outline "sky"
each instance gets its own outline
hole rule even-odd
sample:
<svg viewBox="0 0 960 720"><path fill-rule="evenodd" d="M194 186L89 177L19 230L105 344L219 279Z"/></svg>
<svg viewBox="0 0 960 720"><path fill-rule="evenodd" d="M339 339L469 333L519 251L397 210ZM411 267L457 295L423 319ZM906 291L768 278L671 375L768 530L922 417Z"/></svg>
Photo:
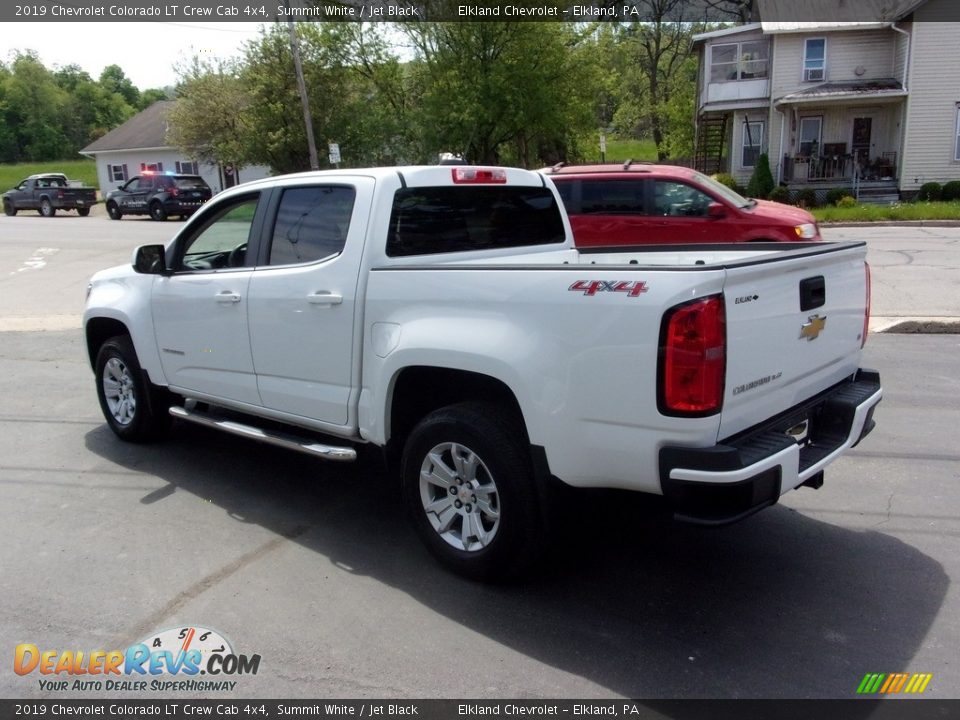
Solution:
<svg viewBox="0 0 960 720"><path fill-rule="evenodd" d="M133 84L141 90L175 85L178 79L173 64L188 62L195 54L205 58L227 58L239 56L244 41L257 38L260 23L228 22L223 23L129 22L106 22L40 23L0 23L0 62L9 63L15 50L35 50L46 67L53 70L55 66L78 65L96 80L105 66L118 64Z"/></svg>

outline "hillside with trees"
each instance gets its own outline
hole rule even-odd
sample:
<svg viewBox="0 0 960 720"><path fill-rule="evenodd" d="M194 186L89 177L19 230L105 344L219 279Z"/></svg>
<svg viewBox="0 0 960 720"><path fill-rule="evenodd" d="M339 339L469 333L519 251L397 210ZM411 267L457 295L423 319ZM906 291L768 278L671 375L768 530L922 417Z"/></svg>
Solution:
<svg viewBox="0 0 960 720"><path fill-rule="evenodd" d="M96 80L77 65L48 69L34 52L17 52L10 63L0 63L0 164L75 159L79 150L157 100L169 97L165 91L154 89L143 91L136 88L118 65L107 66Z"/></svg>

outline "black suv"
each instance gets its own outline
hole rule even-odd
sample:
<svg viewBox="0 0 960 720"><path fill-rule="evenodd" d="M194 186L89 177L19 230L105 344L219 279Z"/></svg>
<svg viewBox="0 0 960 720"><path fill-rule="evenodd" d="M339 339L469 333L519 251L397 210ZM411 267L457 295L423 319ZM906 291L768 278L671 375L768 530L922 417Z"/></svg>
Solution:
<svg viewBox="0 0 960 720"><path fill-rule="evenodd" d="M205 181L198 175L166 174L155 174L145 173L130 180L118 189L107 194L105 205L110 218L116 220L127 214L149 214L152 219L162 221L171 215L177 215L185 218L193 213L212 197L212 191Z"/></svg>

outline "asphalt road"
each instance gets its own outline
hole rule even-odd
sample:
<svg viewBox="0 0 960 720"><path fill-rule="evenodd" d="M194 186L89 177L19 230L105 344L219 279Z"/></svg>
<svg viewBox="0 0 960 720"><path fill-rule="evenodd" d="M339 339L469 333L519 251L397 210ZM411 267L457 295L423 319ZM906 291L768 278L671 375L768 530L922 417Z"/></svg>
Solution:
<svg viewBox="0 0 960 720"><path fill-rule="evenodd" d="M231 640L236 652L262 656L259 674L236 677L236 688L213 697L444 697L497 698L852 697L864 673L905 671L934 673L927 697L960 698L960 597L957 593L960 471L955 429L960 425L960 336L874 335L868 344L864 364L881 370L886 388L875 434L829 469L823 489L792 492L777 506L733 527L713 531L673 524L660 514L658 504L614 493L585 497L567 508L560 537L538 571L522 585L482 586L451 576L433 563L404 519L396 487L372 457L352 466L337 466L193 427L179 425L166 443L136 447L119 442L102 422L77 320L88 271L127 259L134 245L163 239L178 223L30 217L0 218L0 529L0 653L0 697L135 697L123 691L58 692L40 689L37 674L19 677L12 669L13 648L22 642L57 650L119 650L170 627L213 627ZM897 241L939 258L939 250L907 235L870 241L892 257ZM956 252L960 230L942 240Z"/></svg>

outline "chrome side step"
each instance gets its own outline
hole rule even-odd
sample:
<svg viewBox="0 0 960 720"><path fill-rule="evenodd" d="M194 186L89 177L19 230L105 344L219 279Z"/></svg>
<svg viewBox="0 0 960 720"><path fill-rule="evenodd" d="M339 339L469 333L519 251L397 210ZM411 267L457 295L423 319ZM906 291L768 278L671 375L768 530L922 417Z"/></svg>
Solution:
<svg viewBox="0 0 960 720"><path fill-rule="evenodd" d="M268 431L231 420L210 416L178 406L171 406L169 412L175 418L194 423L276 446L297 451L332 461L351 462L356 460L357 454L355 448L331 446L272 431Z"/></svg>

